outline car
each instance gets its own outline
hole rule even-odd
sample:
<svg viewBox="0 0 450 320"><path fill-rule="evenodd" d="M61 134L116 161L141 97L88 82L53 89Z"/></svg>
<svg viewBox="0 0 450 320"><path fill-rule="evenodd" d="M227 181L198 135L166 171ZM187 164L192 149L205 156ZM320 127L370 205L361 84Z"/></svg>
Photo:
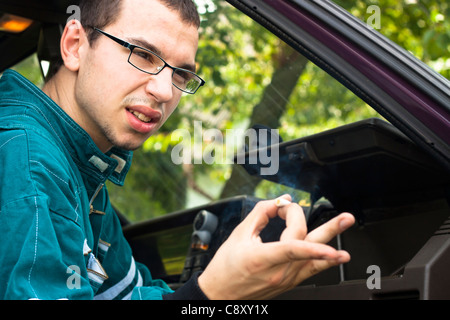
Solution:
<svg viewBox="0 0 450 320"><path fill-rule="evenodd" d="M229 0L225 1L198 1L203 20L199 52L199 71L208 82L194 97L187 97L162 133L149 140L134 157L140 172L133 176L131 186L143 191L118 190L112 185L108 187L136 261L147 264L154 278L164 279L174 290L184 284L194 272L205 268L215 252L258 201L285 192L291 193L304 209L309 229L313 229L345 210L356 217L356 225L330 243L334 247L347 250L352 256L350 263L319 273L276 299L446 299L450 298L450 136L450 81L371 26L332 1L266 0ZM1 21L20 17L28 19L24 30L12 32L0 28L0 72L15 65L34 53L43 72L59 59L59 35L65 22L77 12L71 1L0 0ZM271 221L261 234L262 241L276 241L284 227L284 220L277 218ZM167 174L158 178L141 172L149 163ZM320 126L307 125L312 120L322 119L322 113L328 115ZM218 159L224 149L233 149L232 157ZM375 6L367 20L375 20L379 7ZM164 213L150 218L147 211L159 211ZM221 177L215 180L208 176L211 172ZM132 207L142 200L142 207ZM316 95L316 100L309 100L310 95Z"/></svg>

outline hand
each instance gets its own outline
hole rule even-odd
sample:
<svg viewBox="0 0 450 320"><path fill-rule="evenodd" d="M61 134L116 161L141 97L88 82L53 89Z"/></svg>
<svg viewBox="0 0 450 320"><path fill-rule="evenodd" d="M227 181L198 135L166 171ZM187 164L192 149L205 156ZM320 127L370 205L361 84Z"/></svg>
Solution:
<svg viewBox="0 0 450 320"><path fill-rule="evenodd" d="M339 251L326 244L336 236L350 227L355 221L353 215L346 213L340 215L308 233L304 214L302 209L299 205L292 203L281 208L276 207L275 200L260 201L249 214L235 229L230 236L219 249L214 257L205 270L198 279L200 287L209 299L266 299L274 297L288 290L293 288L306 279L330 267L350 261L350 255L345 251ZM274 218L277 214L286 221L286 227L278 242L262 243L260 233L268 223L270 218ZM291 200L288 194L284 198Z"/></svg>

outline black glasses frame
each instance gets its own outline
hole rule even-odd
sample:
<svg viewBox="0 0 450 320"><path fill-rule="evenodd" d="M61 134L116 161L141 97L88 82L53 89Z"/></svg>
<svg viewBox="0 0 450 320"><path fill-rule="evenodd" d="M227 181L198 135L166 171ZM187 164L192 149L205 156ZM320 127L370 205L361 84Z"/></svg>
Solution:
<svg viewBox="0 0 450 320"><path fill-rule="evenodd" d="M128 58L128 63L137 69L145 73L153 75L157 75L168 66L172 71L172 78L175 73L178 70L192 74L200 80L198 87L193 91L188 91L179 87L175 83L171 82L175 87L183 92L190 94L195 94L199 88L205 84L206 82L200 77L195 73L189 70L181 68L174 67L170 65L162 58L159 55L152 51L147 49L140 46L134 45L130 43L116 37L106 32L95 27L92 28L92 29L106 36L122 46L127 48L130 50L130 54ZM150 72L142 69L133 64L130 60L132 55L135 48L138 48L158 57L164 64L162 67L158 68L157 72Z"/></svg>

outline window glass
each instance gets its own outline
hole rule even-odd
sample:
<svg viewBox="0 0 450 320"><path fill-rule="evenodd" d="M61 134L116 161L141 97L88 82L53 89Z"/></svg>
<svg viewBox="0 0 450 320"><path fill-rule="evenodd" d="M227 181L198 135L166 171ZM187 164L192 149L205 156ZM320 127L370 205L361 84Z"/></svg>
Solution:
<svg viewBox="0 0 450 320"><path fill-rule="evenodd" d="M32 82L39 87L42 87L44 83L44 79L41 70L38 59L36 54L33 54L11 68L16 71L23 75Z"/></svg>
<svg viewBox="0 0 450 320"><path fill-rule="evenodd" d="M305 137L366 118L380 117L375 111L334 79L251 19L224 1L214 0L196 0L202 17L201 35L198 53L198 72L208 83L194 95L185 95L176 111L160 131L146 142L135 154L132 167L123 188L107 183L114 206L131 221L140 221L237 195L251 195L261 198L272 198L289 192L303 206L310 205L310 195L306 192L248 174L241 165L233 165L233 155L244 148L247 130L256 124L275 129L284 142ZM450 23L448 17L450 7L447 1L386 0L368 1L335 0L336 3L367 24L412 53L417 57L449 79L450 70ZM41 88L43 79L36 54L13 67Z"/></svg>
<svg viewBox="0 0 450 320"><path fill-rule="evenodd" d="M450 80L450 5L449 1L441 0L427 0L423 1L413 0L379 0L375 1L351 0L334 0L334 2L347 10L353 15L388 38L409 51L436 71L440 73Z"/></svg>
<svg viewBox="0 0 450 320"><path fill-rule="evenodd" d="M115 206L132 221L138 221L197 206L216 200L244 194L264 198L273 198L285 193L291 194L296 201L305 206L309 206L310 198L308 193L250 175L239 165L232 165L233 154L243 149L247 129L257 125L263 125L277 130L280 137L285 141L303 137L352 122L371 117L379 117L375 111L334 79L251 19L224 1L198 1L203 20L200 32L201 36L197 58L199 66L198 72L208 83L194 95L183 97L177 110L159 132L148 140L141 149L135 152L132 168L123 187L107 184Z"/></svg>

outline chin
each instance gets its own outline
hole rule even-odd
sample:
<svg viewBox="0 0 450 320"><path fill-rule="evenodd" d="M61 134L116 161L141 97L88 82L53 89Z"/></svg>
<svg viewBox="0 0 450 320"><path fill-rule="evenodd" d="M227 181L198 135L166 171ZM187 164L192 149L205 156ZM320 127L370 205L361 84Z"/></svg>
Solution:
<svg viewBox="0 0 450 320"><path fill-rule="evenodd" d="M138 149L142 146L143 142L141 143L125 142L123 143L113 144L116 145L114 146L123 150L130 151L134 151Z"/></svg>
<svg viewBox="0 0 450 320"><path fill-rule="evenodd" d="M123 150L132 151L138 150L151 135L147 135L125 132L120 133L118 132L113 132L109 130L105 130L104 135L107 139L109 141L110 145Z"/></svg>
<svg viewBox="0 0 450 320"><path fill-rule="evenodd" d="M143 138L139 139L135 137L134 138L126 139L118 139L112 138L114 139L107 139L110 141L111 145L117 148L128 151L134 151L140 148L142 144L147 140Z"/></svg>

